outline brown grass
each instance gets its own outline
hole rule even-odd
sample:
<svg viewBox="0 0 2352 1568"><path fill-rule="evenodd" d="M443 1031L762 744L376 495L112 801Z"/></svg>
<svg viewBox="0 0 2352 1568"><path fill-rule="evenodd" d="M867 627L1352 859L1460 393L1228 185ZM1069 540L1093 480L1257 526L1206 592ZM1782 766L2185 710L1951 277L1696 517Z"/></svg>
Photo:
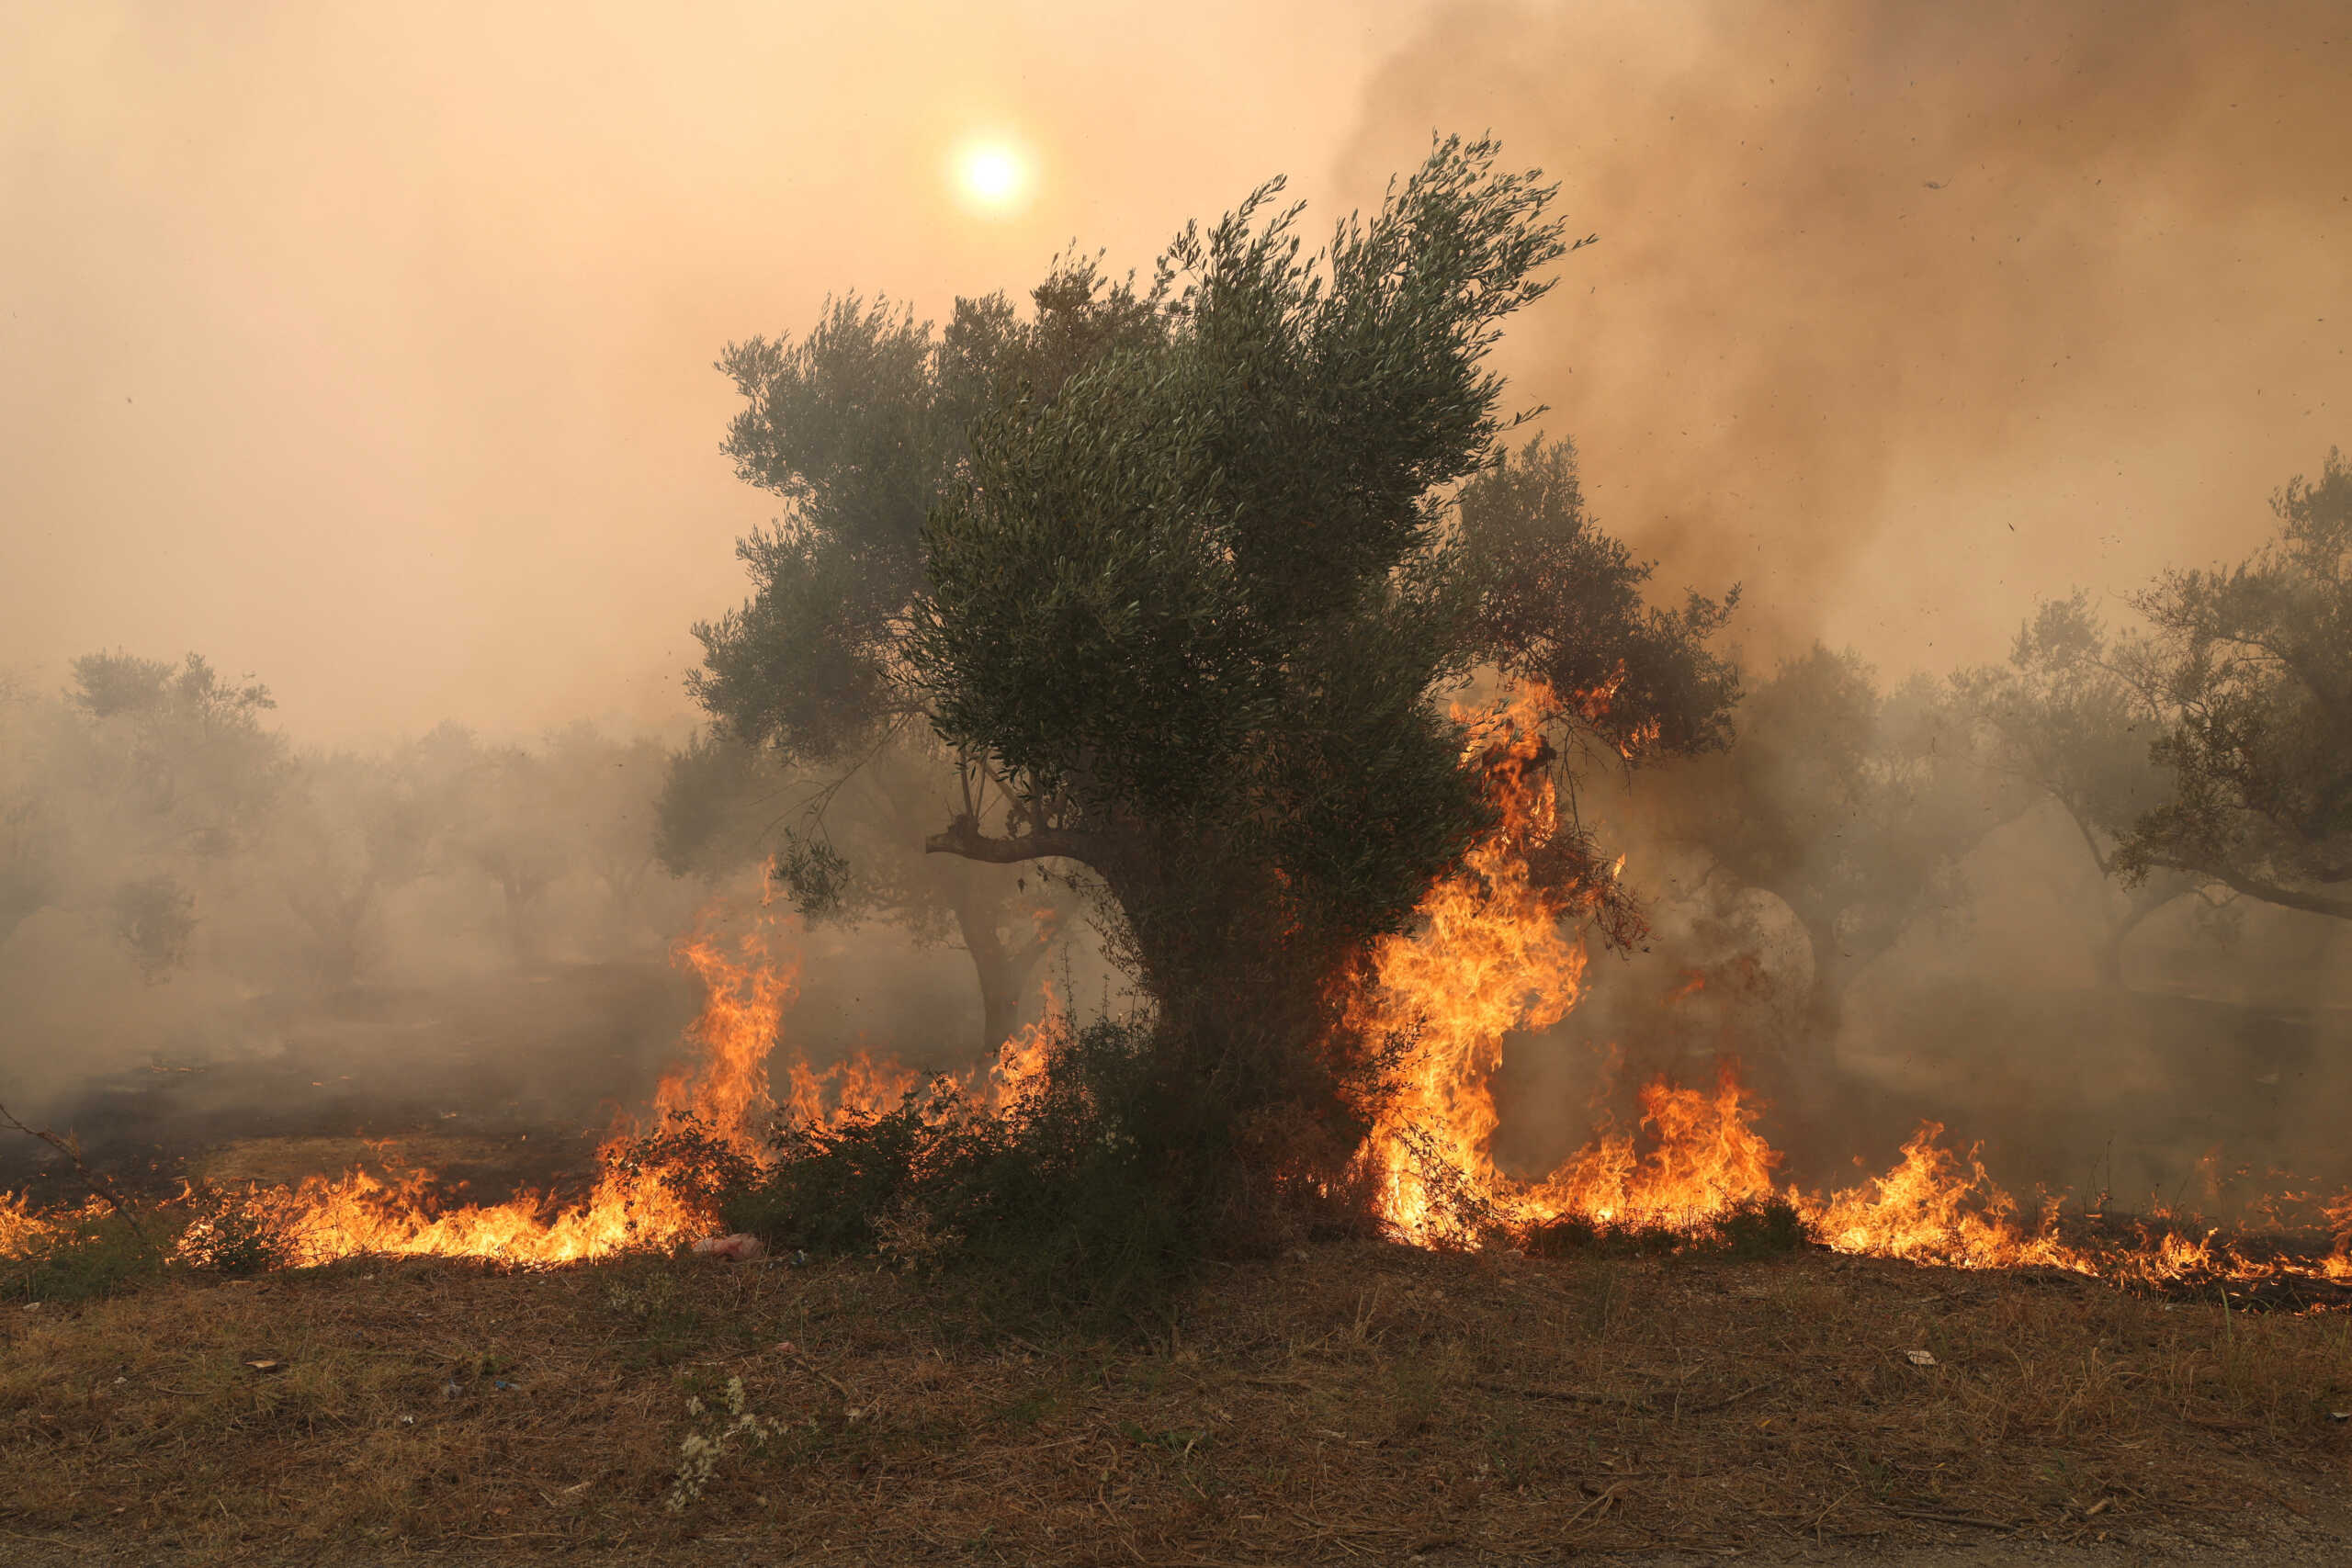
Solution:
<svg viewBox="0 0 2352 1568"><path fill-rule="evenodd" d="M967 1288L851 1266L737 1266L645 1259L533 1274L438 1262L359 1262L239 1284L173 1283L122 1299L0 1313L0 1522L9 1533L206 1560L369 1561L411 1548L518 1552L596 1544L667 1554L696 1536L808 1560L1285 1562L1447 1553L1552 1558L1575 1551L2021 1538L2066 1540L2233 1532L2251 1504L2318 1539L2339 1540L2352 1511L2352 1317L2261 1315L2139 1301L2075 1279L1956 1273L1804 1254L1761 1261L1461 1258L1353 1245L1219 1272L1162 1320L1111 1338L984 1320ZM666 1508L685 1434L718 1430L728 1380L781 1436L723 1450L704 1494L679 1514Z"/></svg>

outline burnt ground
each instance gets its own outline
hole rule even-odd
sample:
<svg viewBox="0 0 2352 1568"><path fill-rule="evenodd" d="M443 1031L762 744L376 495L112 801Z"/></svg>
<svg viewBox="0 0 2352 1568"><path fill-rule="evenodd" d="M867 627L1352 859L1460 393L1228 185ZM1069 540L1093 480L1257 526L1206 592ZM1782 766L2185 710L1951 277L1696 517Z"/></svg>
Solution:
<svg viewBox="0 0 2352 1568"><path fill-rule="evenodd" d="M119 1298L0 1314L0 1555L28 1562L361 1563L426 1554L452 1562L1521 1563L1563 1560L1889 1562L1918 1568L2231 1561L2322 1565L2352 1561L2352 1316L2245 1314L2140 1299L2068 1276L1949 1271L1804 1252L1771 1258L1464 1258L1349 1242L1217 1269L1166 1309L1103 1332L990 1305L969 1278L925 1279L856 1261L797 1268L647 1258L528 1273L458 1262L364 1260L236 1284L182 1278ZM717 1444L697 1489L678 1490L693 1438Z"/></svg>
<svg viewBox="0 0 2352 1568"><path fill-rule="evenodd" d="M2352 1010L2249 1005L2194 997L2034 991L1972 986L1921 990L1841 1058L1750 1057L1742 1073L1770 1106L1761 1130L1791 1156L1786 1174L1818 1188L1885 1168L1920 1121L1944 1122L1955 1147L1980 1140L1994 1175L2029 1203L2039 1189L2112 1196L2111 1208L2143 1213L2161 1203L2234 1220L2256 1193L2290 1184L2326 1193L2352 1185L2352 1146L2340 1136L2337 1112L2352 1092ZM442 1169L470 1196L492 1199L578 1178L616 1116L640 1110L702 998L695 979L658 958L456 979L430 988L259 997L202 1036L216 1043L201 1052L162 1041L140 1066L93 1079L36 1119L76 1134L92 1161L159 1192L197 1172L285 1179L371 1157L362 1140L398 1140L403 1158ZM968 987L954 966L889 994L818 964L805 969L785 1031L820 1065L866 1043L923 1067L966 1066L978 1055L957 1010ZM1546 1056L1599 1061L1607 1045L1564 1034L1515 1043L1496 1086L1508 1114L1498 1152L1524 1174L1539 1174L1590 1134L1592 1086L1547 1078ZM47 1149L28 1140L0 1137L0 1190L28 1190L39 1201L80 1195ZM1631 1061L1625 1079L1657 1069L1703 1083L1714 1069L1714 1045ZM1632 1109L1621 1081L1616 1115Z"/></svg>
<svg viewBox="0 0 2352 1568"><path fill-rule="evenodd" d="M659 958L474 976L425 988L367 988L332 995L265 995L189 1033L212 1043L195 1048L162 1040L140 1066L91 1078L33 1120L75 1136L91 1163L153 1194L175 1191L183 1176L288 1180L365 1164L408 1162L443 1172L447 1190L494 1201L521 1187L560 1188L594 1174L590 1155L620 1117L641 1111L704 998L697 980ZM977 1043L956 1033L967 997L941 982L965 981L951 964L885 997L846 973L813 964L802 973L785 1033L820 1066L865 1043L865 1027L876 1023L920 1066L962 1066L978 1056ZM0 1191L27 1191L39 1202L82 1198L70 1171L40 1143L0 1137Z"/></svg>
<svg viewBox="0 0 2352 1568"><path fill-rule="evenodd" d="M1102 1335L986 1312L967 1288L843 1263L802 1269L643 1258L530 1273L460 1262L362 1260L241 1284L183 1277L115 1299L0 1311L0 1562L364 1562L423 1552L454 1562L1513 1562L1558 1560L1878 1562L1912 1568L2197 1561L2352 1562L2352 1314L2223 1312L2214 1297L2159 1302L2046 1274L1963 1274L1806 1252L1748 1263L1668 1257L1462 1259L1354 1244L1220 1269L1165 1314ZM578 1179L616 1111L639 1106L700 998L691 980L648 963L307 1004L256 1002L250 1055L152 1064L96 1085L64 1114L94 1158L163 1188L183 1174L277 1181L392 1156L433 1167L476 1199ZM2297 1021L2150 1009L2166 1049L2203 1054L2204 1093L2165 1100L2144 1076L2057 1063L2028 1089L2052 1144L2071 1147L2135 1096L2180 1139L2269 1111L2228 1086L2309 1059ZM731 1377L772 1441L729 1440L704 1494L675 1516L666 1508L687 1435L709 1434ZM0 1187L68 1191L37 1145L0 1145ZM1907 1084L1870 1109L1907 1116Z"/></svg>
<svg viewBox="0 0 2352 1568"><path fill-rule="evenodd" d="M498 976L423 990L356 991L324 998L258 998L230 1031L249 1047L198 1057L161 1051L143 1066L93 1080L45 1118L53 1128L73 1133L90 1162L151 1191L175 1190L181 1176L207 1174L225 1145L248 1145L227 1162L224 1174L281 1179L345 1168L373 1140L393 1139L491 1196L576 1175L616 1115L641 1105L700 1000L696 984L661 964L580 965L533 975ZM0 1190L28 1190L39 1200L80 1196L70 1173L42 1145L13 1137L0 1144ZM323 1161L302 1168L301 1152Z"/></svg>

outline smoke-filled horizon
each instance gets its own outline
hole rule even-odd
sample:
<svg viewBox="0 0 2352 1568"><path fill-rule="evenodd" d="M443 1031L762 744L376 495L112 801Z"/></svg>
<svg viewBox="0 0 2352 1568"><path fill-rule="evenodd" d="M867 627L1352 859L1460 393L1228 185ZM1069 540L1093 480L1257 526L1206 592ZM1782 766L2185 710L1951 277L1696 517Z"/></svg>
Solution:
<svg viewBox="0 0 2352 1568"><path fill-rule="evenodd" d="M14 22L0 138L9 228L0 666L49 688L81 652L199 653L272 686L289 732L323 742L368 740L454 718L492 734L536 733L576 717L655 729L684 724L691 625L743 595L732 540L775 510L716 450L734 395L709 362L729 339L805 329L830 291L881 293L943 318L956 295L1024 288L1069 243L1141 267L1185 219L1213 217L1269 175L1288 173L1317 231L1419 158L1433 129L1496 132L1508 158L1561 180L1566 221L1600 235L1502 346L1516 399L1577 440L1600 522L1662 562L1660 588L1748 583L1739 640L1760 661L1825 636L1898 673L1994 659L2037 595L2132 589L2164 565L2238 556L2267 529L2269 491L2320 464L2352 407L2339 257L2352 220L2352 130L2329 107L2348 48L2325 7L2015 7L1977 14L1870 0L1783 11L1713 5L1438 8L1396 4L1195 8L1180 29L1148 15L1030 4L982 23L921 6L677 17L575 9L559 29L522 14L251 7L204 18L136 6L58 7ZM959 145L981 133L1010 137L1034 163L1033 198L1016 212L973 212L946 177Z"/></svg>
<svg viewBox="0 0 2352 1568"><path fill-rule="evenodd" d="M1795 652L1814 637L1854 647L1897 675L1996 659L2034 601L2082 585L2112 601L2166 568L2238 558L2269 529L2268 495L2352 437L2352 314L2342 258L2352 237L2352 126L2339 107L2352 50L2344 11L2324 3L2233 6L2085 0L1958 7L1905 0L1818 0L1794 6L1648 0L1562 7L1464 3L1435 13L1376 80L1343 166L1360 189L1412 153L1432 124L1490 127L1510 152L1560 179L1564 211L1601 243L1569 259L1557 294L1521 322L1500 355L1522 400L1549 404L1545 426L1577 439L1597 517L1661 563L1662 587L1747 585L1743 639L1756 663Z"/></svg>
<svg viewBox="0 0 2352 1568"><path fill-rule="evenodd" d="M920 5L725 8L689 17L607 4L565 9L255 6L198 12L133 4L34 7L0 28L0 209L6 213L0 479L0 668L53 690L73 657L105 648L170 659L190 650L270 684L288 728L316 740L372 742L452 718L491 734L530 735L578 717L668 730L688 715L680 678L697 654L688 628L743 596L734 539L776 512L718 451L735 395L711 364L729 340L805 330L830 292L880 294L944 318L956 295L1024 289L1072 242L1145 265L1171 231L1284 167L1308 179L1330 161L1372 65L1401 32L1407 3L1303 5L1274 19L1238 3L1193 7L1183 26L1042 0L981 14ZM951 164L973 136L1010 141L1035 168L1029 202L982 214L959 202Z"/></svg>

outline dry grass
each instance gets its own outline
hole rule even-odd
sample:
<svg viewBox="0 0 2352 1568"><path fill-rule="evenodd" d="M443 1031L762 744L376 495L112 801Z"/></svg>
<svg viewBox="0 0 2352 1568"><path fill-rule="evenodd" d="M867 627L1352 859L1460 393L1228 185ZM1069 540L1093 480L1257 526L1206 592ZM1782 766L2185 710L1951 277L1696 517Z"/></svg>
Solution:
<svg viewBox="0 0 2352 1568"><path fill-rule="evenodd" d="M2331 1540L2352 1516L2352 1427L2326 1414L2352 1407L2352 1317L2257 1316L2135 1300L2074 1279L1962 1274L1804 1254L1755 1262L1593 1258L1496 1261L1353 1245L1220 1272L1167 1318L1114 1339L985 1321L966 1289L843 1264L798 1269L644 1260L531 1274L429 1262L348 1264L243 1284L169 1284L126 1298L0 1314L0 1521L9 1532L203 1559L372 1560L406 1548L497 1551L758 1540L768 1555L812 1560L1282 1562L1450 1552L1553 1558L1574 1551L2020 1537L2064 1540L2228 1531L2253 1504ZM741 1378L746 1410L782 1427L773 1441L723 1445L702 1495L677 1514L666 1508L686 1434L718 1432L727 1382Z"/></svg>

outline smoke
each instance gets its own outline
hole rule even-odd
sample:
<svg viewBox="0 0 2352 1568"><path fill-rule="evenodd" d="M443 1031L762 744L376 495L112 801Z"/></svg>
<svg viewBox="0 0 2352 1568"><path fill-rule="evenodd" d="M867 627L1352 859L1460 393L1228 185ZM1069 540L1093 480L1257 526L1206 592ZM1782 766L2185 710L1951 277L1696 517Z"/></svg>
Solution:
<svg viewBox="0 0 2352 1568"><path fill-rule="evenodd" d="M599 0L565 8L254 4L200 9L96 0L0 14L0 664L53 684L67 660L100 648L193 649L268 682L307 742L368 743L448 719L514 737L588 716L618 729L684 720L691 626L744 595L732 542L774 512L717 450L736 398L711 362L727 341L806 328L829 292L883 294L944 320L956 295L1026 288L1072 240L1143 265L1187 218L1220 210L1272 173L1328 164L1381 36L1411 0L1317 0L1273 17L1242 0L1209 0L1145 39L1128 15L1058 0L947 12L918 0L854 6L722 6L685 16ZM954 149L978 132L1024 147L1038 166L1030 205L989 218L964 209L946 180Z"/></svg>
<svg viewBox="0 0 2352 1568"><path fill-rule="evenodd" d="M1509 154L1558 178L1567 221L1601 241L1566 263L1557 293L1515 326L1501 357L1520 396L1577 442L1600 521L1660 560L1667 585L1746 580L1750 653L1791 654L1816 636L1859 648L1891 675L1995 657L2035 594L2135 587L2161 565L2238 554L2269 525L2262 499L2352 434L2352 312L2342 286L2352 222L2352 124L2340 107L2352 69L2352 24L2327 0L2255 6L1829 0L1792 6L1630 1L1566 6L1452 6L1396 53L1367 95L1343 168L1366 191L1425 144L1431 127L1494 130Z"/></svg>
<svg viewBox="0 0 2352 1568"><path fill-rule="evenodd" d="M2133 588L2163 565L2241 556L2269 526L2262 497L2352 434L2350 25L2329 0L2242 7L2086 0L1949 6L1911 0L1600 0L1574 6L1209 0L1145 37L1131 14L1050 0L947 15L920 2L682 15L594 3L548 15L427 6L176 8L97 0L0 18L0 661L51 694L78 653L194 649L270 684L297 743L359 748L358 769L444 718L514 737L595 715L609 733L679 732L692 624L742 596L732 541L771 512L716 450L735 399L708 361L727 340L805 327L829 291L882 292L943 316L954 294L1023 288L1072 239L1126 265L1278 171L1326 217L1422 157L1432 130L1496 132L1509 159L1546 168L1586 247L1499 351L1518 398L1577 442L1600 523L1661 561L1659 587L1747 585L1739 634L1757 671L1819 638L1859 647L1885 680L1996 658L2037 594ZM601 897L579 877L549 896L560 987L517 974L490 883L453 863L389 893L373 938L381 1018L325 1018L282 882L357 863L361 819L326 812L322 842L203 886L192 968L157 987L125 968L101 905L35 917L0 952L28 1092L60 1101L86 1069L254 1057L285 1064L267 1094L330 1093L345 1069L397 1077L422 1041L520 1081L623 1045L589 1098L639 1087L692 1000L657 952L617 957ZM1962 929L1926 921L1864 976L1837 1050L1883 1091L1862 1120L1889 1141L1923 1112L2015 1132L2024 1169L2079 1181L2084 1127L2124 1102L2152 1153L2109 1174L2118 1192L2150 1187L2217 1129L2165 1122L2160 1100L2183 1088L2290 1146L2319 1139L2314 1119L2262 1120L2281 1094L2340 1106L2342 1083L2270 1061L2265 999L2301 994L2344 953L2264 927L2222 958L2185 928L2142 938L2135 986L2178 976L2240 1013L2103 1023L2072 960L2105 886L2021 894L2068 847L2048 834L2005 839L1971 859ZM1783 906L1636 850L1629 873L1659 900L1653 953L1595 965L1600 988L1549 1044L1513 1045L1510 1103L1589 1103L1599 1074L1802 1048L1812 959ZM824 1050L969 1039L976 1003L962 956L868 931L815 960L798 1010ZM1035 205L985 222L958 208L940 177L951 150L977 130L1011 137L1039 161ZM2199 1057L2200 1031L2255 1041L2250 1056ZM673 935L690 911L665 904L639 923Z"/></svg>

